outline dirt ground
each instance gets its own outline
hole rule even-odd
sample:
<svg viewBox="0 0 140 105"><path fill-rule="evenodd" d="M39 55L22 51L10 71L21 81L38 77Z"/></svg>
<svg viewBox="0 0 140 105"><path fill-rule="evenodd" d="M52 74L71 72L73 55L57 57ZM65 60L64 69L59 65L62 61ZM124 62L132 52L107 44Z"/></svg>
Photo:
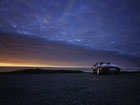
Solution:
<svg viewBox="0 0 140 105"><path fill-rule="evenodd" d="M0 75L0 105L140 105L140 74L131 74L109 75L95 75L88 73L79 73L71 74L65 73L67 74L18 74L4 75Z"/></svg>

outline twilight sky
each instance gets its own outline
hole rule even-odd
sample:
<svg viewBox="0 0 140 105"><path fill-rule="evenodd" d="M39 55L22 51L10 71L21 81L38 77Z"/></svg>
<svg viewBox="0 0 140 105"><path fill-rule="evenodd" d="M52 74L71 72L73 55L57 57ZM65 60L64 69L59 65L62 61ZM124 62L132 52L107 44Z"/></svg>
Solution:
<svg viewBox="0 0 140 105"><path fill-rule="evenodd" d="M140 0L0 0L0 66L56 66L79 67L89 67L97 61L111 61L111 62L119 65L124 68L140 68Z"/></svg>

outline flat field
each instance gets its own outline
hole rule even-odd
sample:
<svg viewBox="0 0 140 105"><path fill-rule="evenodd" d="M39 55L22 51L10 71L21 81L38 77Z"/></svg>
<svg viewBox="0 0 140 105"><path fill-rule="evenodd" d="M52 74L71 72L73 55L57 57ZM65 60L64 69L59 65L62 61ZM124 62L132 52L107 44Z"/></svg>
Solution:
<svg viewBox="0 0 140 105"><path fill-rule="evenodd" d="M0 75L0 105L140 105L140 74L134 74L128 73L130 74L110 75L95 75L88 73L62 73L58 74L6 74Z"/></svg>

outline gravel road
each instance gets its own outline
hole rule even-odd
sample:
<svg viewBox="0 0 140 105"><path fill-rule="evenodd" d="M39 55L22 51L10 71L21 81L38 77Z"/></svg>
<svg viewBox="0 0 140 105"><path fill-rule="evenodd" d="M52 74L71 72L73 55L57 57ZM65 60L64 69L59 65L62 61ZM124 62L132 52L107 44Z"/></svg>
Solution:
<svg viewBox="0 0 140 105"><path fill-rule="evenodd" d="M140 74L131 74L109 75L95 75L88 73L77 73L73 74L25 74L0 75L0 105L140 105Z"/></svg>

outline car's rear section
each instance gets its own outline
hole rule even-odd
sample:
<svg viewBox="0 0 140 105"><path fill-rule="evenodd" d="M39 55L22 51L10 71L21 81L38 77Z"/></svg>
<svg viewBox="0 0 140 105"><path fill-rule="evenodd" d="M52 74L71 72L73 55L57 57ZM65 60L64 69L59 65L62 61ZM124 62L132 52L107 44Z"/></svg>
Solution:
<svg viewBox="0 0 140 105"><path fill-rule="evenodd" d="M116 65L108 63L104 63L100 62L102 63L96 63L94 68L91 68L91 73L100 75L101 74L119 74L120 72L120 67Z"/></svg>
<svg viewBox="0 0 140 105"><path fill-rule="evenodd" d="M120 68L118 67L110 66L106 66L104 67L99 67L97 70L97 74L119 74L120 72Z"/></svg>

